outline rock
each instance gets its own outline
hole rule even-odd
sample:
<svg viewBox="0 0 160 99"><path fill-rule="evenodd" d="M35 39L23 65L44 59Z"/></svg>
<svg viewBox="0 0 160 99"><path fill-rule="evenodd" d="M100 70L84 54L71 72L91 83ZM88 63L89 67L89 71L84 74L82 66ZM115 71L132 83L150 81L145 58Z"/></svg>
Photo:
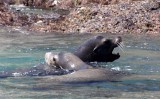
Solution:
<svg viewBox="0 0 160 99"><path fill-rule="evenodd" d="M126 33L143 34L159 34L160 28L159 14L160 8L160 3L156 0L121 0L60 0L59 2L55 0L23 0L23 3L30 6L49 8L50 7L58 7L63 9L58 9L53 12L49 13L35 14L24 13L20 10L18 11L14 11L7 9L7 5L6 7L3 2L0 2L1 6L0 7L0 24L6 26L25 26L29 28L29 30L36 31L48 32L75 33L113 33L122 34ZM8 2L10 1L6 1L4 2Z"/></svg>
<svg viewBox="0 0 160 99"><path fill-rule="evenodd" d="M154 1L149 1L145 3L142 4L143 8L148 11L156 10L160 8L160 2L155 1L153 0Z"/></svg>
<svg viewBox="0 0 160 99"><path fill-rule="evenodd" d="M11 4L15 4L16 2L16 0L0 0L0 4L4 4L5 3L10 5Z"/></svg>

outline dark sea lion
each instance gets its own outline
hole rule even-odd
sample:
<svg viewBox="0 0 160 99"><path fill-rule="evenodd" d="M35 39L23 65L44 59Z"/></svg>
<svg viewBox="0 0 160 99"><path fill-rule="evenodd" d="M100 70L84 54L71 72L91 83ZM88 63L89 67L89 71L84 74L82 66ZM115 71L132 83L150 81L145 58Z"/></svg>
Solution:
<svg viewBox="0 0 160 99"><path fill-rule="evenodd" d="M48 65L52 66L56 66L58 68L72 70L77 71L79 70L91 68L91 66L82 61L82 60L73 54L68 52L61 52L57 54L56 54L52 52L47 52L45 55L45 60Z"/></svg>
<svg viewBox="0 0 160 99"><path fill-rule="evenodd" d="M114 49L115 48L119 46L122 41L122 38L121 37L117 37L113 39L107 39L102 36L94 36L94 37L86 41L77 48L73 53L83 61L86 62L95 62L93 61L102 62L112 62L120 57L119 53L115 54L112 53Z"/></svg>

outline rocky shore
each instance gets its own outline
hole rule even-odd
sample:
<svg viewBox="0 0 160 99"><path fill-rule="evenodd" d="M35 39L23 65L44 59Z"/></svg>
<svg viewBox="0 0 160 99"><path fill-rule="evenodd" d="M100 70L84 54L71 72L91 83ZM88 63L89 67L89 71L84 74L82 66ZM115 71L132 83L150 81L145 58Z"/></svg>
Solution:
<svg viewBox="0 0 160 99"><path fill-rule="evenodd" d="M25 27L29 30L33 31L46 32L71 33L105 33L128 34L146 34L159 35L160 33L160 1L158 0L1 0L0 3L0 25L5 26L18 26ZM19 9L14 10L10 8L10 5L14 5L16 4L20 5L19 4L30 7L45 9L58 9L46 14L27 13L23 12Z"/></svg>

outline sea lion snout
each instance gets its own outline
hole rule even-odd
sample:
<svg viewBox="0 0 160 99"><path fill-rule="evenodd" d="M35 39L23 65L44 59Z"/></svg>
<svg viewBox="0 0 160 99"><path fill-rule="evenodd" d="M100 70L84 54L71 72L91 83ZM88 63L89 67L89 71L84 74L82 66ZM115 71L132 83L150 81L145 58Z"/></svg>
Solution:
<svg viewBox="0 0 160 99"><path fill-rule="evenodd" d="M114 43L118 45L122 42L122 37L119 36L114 39Z"/></svg>

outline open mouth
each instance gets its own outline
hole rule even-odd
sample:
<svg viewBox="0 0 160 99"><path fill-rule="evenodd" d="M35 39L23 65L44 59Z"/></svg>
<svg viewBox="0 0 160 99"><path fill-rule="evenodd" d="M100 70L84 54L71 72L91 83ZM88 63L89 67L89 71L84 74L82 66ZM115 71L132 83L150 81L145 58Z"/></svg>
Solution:
<svg viewBox="0 0 160 99"><path fill-rule="evenodd" d="M113 46L111 48L110 53L111 51L110 56L109 54L107 58L108 60L108 61L112 62L113 61L119 58L120 58L120 56L119 52L117 53L114 52L114 50L117 46L122 52L124 52L123 48L124 46L122 40L123 39L119 36L115 38L112 40L113 44L112 42Z"/></svg>

